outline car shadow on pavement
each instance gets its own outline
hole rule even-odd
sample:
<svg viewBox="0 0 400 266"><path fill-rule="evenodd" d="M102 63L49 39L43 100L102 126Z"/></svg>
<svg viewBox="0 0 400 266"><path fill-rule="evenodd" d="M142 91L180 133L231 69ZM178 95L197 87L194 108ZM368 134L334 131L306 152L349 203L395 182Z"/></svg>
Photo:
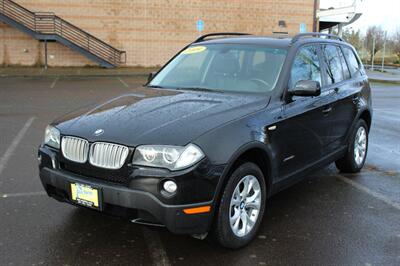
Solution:
<svg viewBox="0 0 400 266"><path fill-rule="evenodd" d="M163 249L170 264L183 265L242 265L301 264L362 264L374 262L376 249L370 240L378 237L373 232L374 223L382 223L383 218L377 212L381 202L365 203L369 197L336 178L337 172L330 166L310 176L296 185L275 195L268 201L266 213L257 239L247 247L234 251L222 248L210 238L202 241L185 235L175 235L162 228L146 227L160 240L161 246L149 245L143 233L143 226L133 224L126 220L81 208L73 209L64 224L55 229L48 239L49 246L53 249L49 264L112 264L149 265L154 262L149 247ZM370 209L367 204L375 206ZM389 232L394 228L387 228Z"/></svg>

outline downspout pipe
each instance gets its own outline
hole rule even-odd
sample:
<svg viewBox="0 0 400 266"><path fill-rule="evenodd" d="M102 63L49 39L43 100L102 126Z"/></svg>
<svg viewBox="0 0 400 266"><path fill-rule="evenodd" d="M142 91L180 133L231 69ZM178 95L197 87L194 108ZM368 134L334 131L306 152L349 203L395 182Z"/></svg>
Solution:
<svg viewBox="0 0 400 266"><path fill-rule="evenodd" d="M318 23L317 20L317 10L319 7L319 0L314 0L314 4L313 17L313 32L315 32L319 31L319 28L317 24Z"/></svg>

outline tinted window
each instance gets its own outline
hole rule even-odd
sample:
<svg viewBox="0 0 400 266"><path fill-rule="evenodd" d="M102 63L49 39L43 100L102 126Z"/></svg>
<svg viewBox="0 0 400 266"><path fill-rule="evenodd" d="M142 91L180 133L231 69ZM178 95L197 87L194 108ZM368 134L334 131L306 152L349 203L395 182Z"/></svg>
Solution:
<svg viewBox="0 0 400 266"><path fill-rule="evenodd" d="M351 49L346 47L342 47L342 52L343 50L344 55L347 60L350 72L352 76L355 76L356 74L360 69L360 65L354 53Z"/></svg>
<svg viewBox="0 0 400 266"><path fill-rule="evenodd" d="M185 80L189 75L192 79L196 80L200 80L202 78L201 71L204 64L204 62L209 55L206 53L194 53L194 54L181 60L180 64L176 66L176 69L182 74L180 75L174 76L174 78L176 82L180 82L185 81Z"/></svg>
<svg viewBox="0 0 400 266"><path fill-rule="evenodd" d="M337 47L339 55L340 55L340 59L343 71L344 79L349 79L350 77L350 72L344 57L342 52L339 47Z"/></svg>
<svg viewBox="0 0 400 266"><path fill-rule="evenodd" d="M257 51L254 53L248 69L248 73L247 75L249 79L256 79L264 81L270 84L274 84L276 78L279 74L280 68L275 67L280 64L284 59L285 55L276 51L273 52Z"/></svg>
<svg viewBox="0 0 400 266"><path fill-rule="evenodd" d="M310 80L317 81L321 83L321 72L319 60L316 46L305 46L300 49L296 56L292 66L291 73L291 77L289 83L289 89L292 89L298 81L303 80Z"/></svg>
<svg viewBox="0 0 400 266"><path fill-rule="evenodd" d="M341 81L344 79L342 67L337 47L333 45L323 45L322 48L326 65L326 69L327 83L330 84L336 83Z"/></svg>
<svg viewBox="0 0 400 266"><path fill-rule="evenodd" d="M264 52L260 51L256 51L253 56L253 60L252 62L253 66L254 66L265 63L267 60L266 55L268 55Z"/></svg>
<svg viewBox="0 0 400 266"><path fill-rule="evenodd" d="M239 92L264 93L270 91L274 88L285 60L287 51L283 49L265 47L256 45L212 44L208 45L195 45L187 48L178 55L154 77L150 84L152 86L193 90L207 90Z"/></svg>

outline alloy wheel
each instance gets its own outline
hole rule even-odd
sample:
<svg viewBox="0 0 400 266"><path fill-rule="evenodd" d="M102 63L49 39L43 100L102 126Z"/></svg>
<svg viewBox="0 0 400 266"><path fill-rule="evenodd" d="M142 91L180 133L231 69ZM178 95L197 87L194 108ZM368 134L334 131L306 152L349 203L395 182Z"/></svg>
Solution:
<svg viewBox="0 0 400 266"><path fill-rule="evenodd" d="M355 138L354 145L354 158L357 165L360 166L363 162L365 158L367 147L367 133L365 128L361 126L361 127L358 128Z"/></svg>
<svg viewBox="0 0 400 266"><path fill-rule="evenodd" d="M243 237L249 234L249 233L254 227L257 221L261 207L262 197L261 189L260 184L258 180L255 176L251 175L247 175L240 180L235 189L232 196L230 204L230 215L229 220L231 228L234 234L239 237Z"/></svg>

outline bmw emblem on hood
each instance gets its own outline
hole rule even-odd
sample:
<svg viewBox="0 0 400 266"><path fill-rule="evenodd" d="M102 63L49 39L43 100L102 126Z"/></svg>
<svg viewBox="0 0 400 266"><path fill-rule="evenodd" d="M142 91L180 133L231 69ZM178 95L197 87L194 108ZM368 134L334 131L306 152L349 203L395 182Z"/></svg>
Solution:
<svg viewBox="0 0 400 266"><path fill-rule="evenodd" d="M99 136L103 134L104 132L104 130L102 129L97 129L94 133L95 136Z"/></svg>

